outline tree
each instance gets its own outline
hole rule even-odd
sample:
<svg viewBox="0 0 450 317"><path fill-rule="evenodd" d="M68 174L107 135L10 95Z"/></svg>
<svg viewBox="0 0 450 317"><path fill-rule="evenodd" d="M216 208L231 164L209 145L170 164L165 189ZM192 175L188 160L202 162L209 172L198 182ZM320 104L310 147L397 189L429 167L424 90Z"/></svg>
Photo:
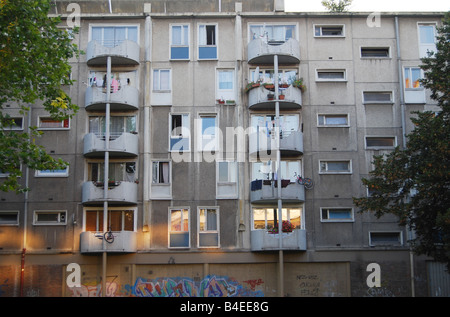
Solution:
<svg viewBox="0 0 450 317"><path fill-rule="evenodd" d="M421 112L415 112L416 118L411 119L416 127L407 137L405 148L398 147L386 156L374 156L374 170L370 172L370 177L362 179L363 184L373 191L371 197L354 198L355 205L360 208L360 212L374 212L378 218L386 214L393 214L398 216L400 226L407 226L414 231L415 237L410 241L412 248L416 254L423 254L433 257L436 261L445 262L450 270L450 136L449 107L450 67L449 63L450 45L449 39L450 33L450 19L447 13L437 39L437 51L422 59L425 78L421 82L423 86L431 91L433 99L437 100L440 110L437 114L429 111Z"/></svg>
<svg viewBox="0 0 450 317"><path fill-rule="evenodd" d="M73 83L69 76L71 69L69 59L79 54L77 47L72 41L72 34L63 28L58 27L61 22L60 18L53 18L48 16L51 7L50 0L0 0L0 171L8 176L1 179L0 190L20 192L27 190L20 185L19 180L22 174L21 165L25 165L32 169L41 170L51 170L64 168L66 163L47 154L44 148L36 144L35 139L39 137L41 133L34 127L30 127L29 132L20 132L11 130L14 121L4 110L7 104L17 104L22 114L27 114L32 106L40 103L54 120L62 120L73 116L78 108L63 90L63 85L69 85Z"/></svg>
<svg viewBox="0 0 450 317"><path fill-rule="evenodd" d="M347 7L351 5L352 1L353 0L338 0L337 4L335 0L324 0L320 3L325 7L329 10L329 11L334 13L341 12L348 12Z"/></svg>

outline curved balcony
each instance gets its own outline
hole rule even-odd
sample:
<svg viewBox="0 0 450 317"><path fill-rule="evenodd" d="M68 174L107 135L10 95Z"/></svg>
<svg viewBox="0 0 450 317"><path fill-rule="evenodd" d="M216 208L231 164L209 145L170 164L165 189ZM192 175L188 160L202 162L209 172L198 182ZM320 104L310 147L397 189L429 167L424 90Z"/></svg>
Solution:
<svg viewBox="0 0 450 317"><path fill-rule="evenodd" d="M122 41L119 45L114 46L106 46L95 40L91 40L88 44L86 53L87 63L90 66L103 66L107 64L107 57L111 55L111 65L138 65L140 60L140 48L137 42L127 40Z"/></svg>
<svg viewBox="0 0 450 317"><path fill-rule="evenodd" d="M259 86L261 87L254 88L248 91L248 101L249 109L254 110L275 110L275 104L276 100L273 99L274 92L271 89L267 89L263 86ZM302 92L300 88L295 87L291 85L287 88L283 89L279 89L280 94L283 93L284 99L278 99L280 107L280 110L284 110L301 109L302 105Z"/></svg>
<svg viewBox="0 0 450 317"><path fill-rule="evenodd" d="M138 190L138 186L135 182L119 181L112 181L109 185L107 195L107 200L110 205L132 205L137 204ZM103 203L105 200L104 195L104 191L103 182L97 182L89 181L82 184L82 203L86 205L93 205Z"/></svg>
<svg viewBox="0 0 450 317"><path fill-rule="evenodd" d="M282 42L274 42L270 41L268 42L262 39L258 38L251 41L248 45L248 63L255 64L274 64L274 55L278 55L278 64L296 64L300 63L300 46L298 41L291 38L286 41Z"/></svg>
<svg viewBox="0 0 450 317"><path fill-rule="evenodd" d="M113 232L114 240L112 243L105 243L105 250L108 252L116 252L133 253L137 251L137 233L132 231L121 231L117 232ZM80 233L80 251L83 253L96 253L104 251L103 246L103 232L94 232L88 231Z"/></svg>
<svg viewBox="0 0 450 317"><path fill-rule="evenodd" d="M276 139L267 134L267 131L261 131L249 134L249 153L251 156L255 156L259 154L260 157L267 155L268 156L275 155L276 145ZM281 157L290 157L299 156L303 154L303 133L299 131L283 131L281 134L280 145Z"/></svg>
<svg viewBox="0 0 450 317"><path fill-rule="evenodd" d="M251 182L250 200L252 204L276 204L278 200L278 195L277 180L256 180ZM282 180L281 198L284 203L301 203L305 201L305 190L304 186L297 183L291 183L290 180Z"/></svg>
<svg viewBox="0 0 450 317"><path fill-rule="evenodd" d="M275 251L280 250L279 239L280 239L279 234L271 234L264 230L252 230L251 233L251 251ZM291 232L287 233L282 233L281 240L282 238L282 243L281 250L291 250L306 251L307 244L306 243L306 230L302 229L295 229Z"/></svg>
<svg viewBox="0 0 450 317"><path fill-rule="evenodd" d="M137 110L139 106L139 90L132 86L124 86L116 91L110 93L110 104L111 110ZM86 110L93 110L91 111L99 110L104 111L106 106L107 100L107 95L105 89L100 87L89 87L86 89L85 100L85 106Z"/></svg>
<svg viewBox="0 0 450 317"><path fill-rule="evenodd" d="M115 157L138 156L138 142L139 138L136 134L128 133L123 133L115 139L111 139L109 143L109 148L110 156ZM94 133L90 133L84 136L84 150L83 154L87 157L103 156L105 151L106 142L104 137L98 136Z"/></svg>

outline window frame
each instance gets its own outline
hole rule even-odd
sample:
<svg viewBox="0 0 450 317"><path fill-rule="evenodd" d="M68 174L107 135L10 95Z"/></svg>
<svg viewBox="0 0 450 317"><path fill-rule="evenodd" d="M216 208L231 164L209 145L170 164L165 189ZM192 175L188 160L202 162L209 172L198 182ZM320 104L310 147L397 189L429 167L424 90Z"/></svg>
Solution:
<svg viewBox="0 0 450 317"><path fill-rule="evenodd" d="M169 26L169 42L170 60L177 61L186 61L190 60L191 54L190 55L191 48L190 50L191 36L190 31L191 27L190 23L171 23ZM183 33L184 33L184 27L187 27L187 34L183 34L182 38L187 35L187 44L174 44L173 41L173 28L175 27L181 27ZM187 52L188 56L185 58L175 58L173 55L173 48L187 48Z"/></svg>
<svg viewBox="0 0 450 317"><path fill-rule="evenodd" d="M366 135L364 138L365 149L368 150L388 149L394 149L397 145L397 137L395 136L387 135L383 136L377 135ZM388 139L388 138L393 140L393 144L388 146L387 145L381 146L383 145L377 146L372 146L374 145L369 146L367 143L367 140L371 138L374 139Z"/></svg>
<svg viewBox="0 0 450 317"><path fill-rule="evenodd" d="M360 49L360 58L363 59L390 59L391 57L391 50L390 46L361 46ZM387 50L387 55L385 56L371 55L367 56L363 56L363 50L369 50L367 51L374 50L374 51L381 50Z"/></svg>
<svg viewBox="0 0 450 317"><path fill-rule="evenodd" d="M249 42L256 39L263 39L264 41L268 41L269 43L274 41L279 42L286 42L290 39L298 40L298 23L288 23L278 22L268 23L252 22L248 24L248 36ZM280 40L264 38L264 34L262 35L252 34L252 27L287 27L293 27L293 29L294 35L286 40L286 34L285 32L284 40Z"/></svg>
<svg viewBox="0 0 450 317"><path fill-rule="evenodd" d="M347 73L346 69L316 69L316 79L315 77L316 82L347 82ZM342 78L320 78L320 74L322 73L334 73L339 74L337 73L342 73Z"/></svg>
<svg viewBox="0 0 450 317"><path fill-rule="evenodd" d="M424 78L424 73L422 69L418 66L404 66L403 69L403 83L405 91L420 91L424 90L424 88L420 82L421 81L419 80ZM411 87L407 87L406 81L408 77L407 72L410 74L409 78L413 79L413 69L419 70L420 74L417 81L419 85L418 87L413 87L414 85L412 81L411 83Z"/></svg>
<svg viewBox="0 0 450 317"><path fill-rule="evenodd" d="M71 122L70 118L65 119L60 121L51 119L51 117L47 116L39 116L37 120L37 126L38 130L70 130ZM54 123L60 123L61 125L60 127L54 126L56 127L42 127L41 125L43 120Z"/></svg>
<svg viewBox="0 0 450 317"><path fill-rule="evenodd" d="M313 37L316 38L345 38L345 24L313 24ZM336 28L339 27L341 28L341 34L337 35L323 35L323 28ZM316 28L320 28L320 34L317 35L316 30Z"/></svg>
<svg viewBox="0 0 450 317"><path fill-rule="evenodd" d="M36 170L35 173L35 177L40 177L44 178L49 177L47 178L58 177L63 178L65 177L69 177L69 166L67 166L66 169L60 170Z"/></svg>
<svg viewBox="0 0 450 317"><path fill-rule="evenodd" d="M217 68L216 71L216 100L231 100L235 101L236 99L236 84L235 75L236 73L235 68ZM220 80L221 76L220 75L221 72L231 72L232 74L232 82L231 80L232 88L230 89L221 89L220 86L221 81ZM225 94L226 98L222 98Z"/></svg>
<svg viewBox="0 0 450 317"><path fill-rule="evenodd" d="M46 225L55 226L60 225L62 226L67 225L67 210L34 210L33 213L33 225L36 226L48 226ZM39 221L38 216L40 214L57 214L57 220L55 221Z"/></svg>
<svg viewBox="0 0 450 317"><path fill-rule="evenodd" d="M355 221L354 216L354 209L351 207L320 207L320 221L325 223L332 222L353 222ZM349 211L349 213L350 217L346 218L330 218L330 211ZM326 218L324 218L324 212L328 213Z"/></svg>
<svg viewBox="0 0 450 317"><path fill-rule="evenodd" d="M220 248L220 207L216 206L198 206L197 209L197 248ZM202 219L201 212L203 210L215 210L215 225L216 229L210 230L206 229L202 230L201 227L201 217ZM217 235L217 245L201 245L201 240L200 236L203 235ZM207 227L208 223L207 221L208 217L205 215L205 222L204 226Z"/></svg>
<svg viewBox="0 0 450 317"><path fill-rule="evenodd" d="M171 160L152 160L151 163L152 163L151 174L151 179L152 185L170 186L172 183L172 164ZM168 165L168 181L166 182L160 182L159 179L161 178L160 173L161 175L161 163L167 163ZM158 180L156 183L155 181L154 168L155 164L159 164L157 166Z"/></svg>
<svg viewBox="0 0 450 317"><path fill-rule="evenodd" d="M169 113L169 123L168 125L169 129L168 138L168 142L169 152L187 152L185 153L191 152L191 130L190 125L191 127L190 117L191 117L190 113ZM174 131L173 124L173 116L181 116L181 134L177 135L173 135ZM178 140L187 139L187 143L188 149L181 149L172 149L179 141L175 142L172 146L172 140ZM183 126L183 122L188 124L187 128ZM183 120L183 118L185 115L187 119Z"/></svg>
<svg viewBox="0 0 450 317"><path fill-rule="evenodd" d="M393 104L394 102L394 92L392 91L362 91L362 98L363 104ZM389 94L390 96L389 100L388 101L380 100L366 100L366 94Z"/></svg>
<svg viewBox="0 0 450 317"><path fill-rule="evenodd" d="M190 223L190 207L182 206L178 207L169 207L168 210L168 248L171 249L183 249L190 248L191 246L191 240L190 236L191 232ZM186 235L187 233L187 245L179 246L172 246L171 243L171 236L172 234L179 235L185 234ZM172 223L171 218L173 210L174 211L180 211L181 216L180 225L180 230L172 230ZM184 225L185 220L187 223L187 227L188 225L187 231L185 230L181 230L183 225ZM185 211L187 214L187 220L184 219Z"/></svg>
<svg viewBox="0 0 450 317"><path fill-rule="evenodd" d="M158 93L168 93L172 92L172 70L169 68L154 68L152 71L152 91ZM168 72L168 89L162 89L161 86L161 71ZM155 78L157 72L158 73L158 77L157 75L158 80L156 82ZM158 87L155 87L156 83Z"/></svg>
<svg viewBox="0 0 450 317"><path fill-rule="evenodd" d="M104 28L113 27L136 27L136 32L137 32L136 37L137 41L136 42L139 46L140 44L140 25L138 24L123 24L103 23L93 23L89 24L89 35L88 40L89 42L93 40L92 38L93 34L93 28L100 27ZM102 40L101 45L104 46L104 40L105 42L104 33L104 29L102 32ZM113 46L114 47L118 45Z"/></svg>
<svg viewBox="0 0 450 317"><path fill-rule="evenodd" d="M369 238L369 246L372 247L400 247L404 246L403 235L402 231L381 231L373 230L375 231L370 231L368 232ZM384 243L374 243L372 234L397 234L398 236L398 243L392 243L392 244L388 242Z"/></svg>
<svg viewBox="0 0 450 317"><path fill-rule="evenodd" d="M198 23L197 26L197 60L201 61L204 60L218 60L219 56L219 32L218 23ZM207 37L207 31L206 27L210 26L214 26L214 44L207 44L208 40L206 37L206 44L201 44L202 40L200 39L200 35L201 31L199 30L204 26L205 28L205 34ZM215 48L215 57L211 57L201 58L201 53L200 55L201 48Z"/></svg>
<svg viewBox="0 0 450 317"><path fill-rule="evenodd" d="M347 175L352 174L352 161L350 158L349 160L343 159L323 159L319 160L319 174L328 175L337 175L342 174ZM328 163L332 163L335 162L347 162L348 164L348 170L343 171L333 170L328 170ZM325 164L323 163L327 164L326 170L322 170L322 164Z"/></svg>
<svg viewBox="0 0 450 317"><path fill-rule="evenodd" d="M270 222L274 223L274 219L268 219L268 212L273 212L274 209L276 209L277 217L278 217L278 206L251 206L251 231L262 230L268 230ZM291 210L299 209L300 225L296 226L294 230L299 229L304 229L304 206L286 206L282 208L282 221L288 220L292 222L291 217ZM255 228L255 220L254 216L255 214L255 210L264 210L264 228Z"/></svg>
<svg viewBox="0 0 450 317"><path fill-rule="evenodd" d="M83 208L83 225L82 232L102 232L106 229L103 227L103 211L104 213L103 207L97 206L99 207L91 206ZM108 206L108 216L109 218L112 212L117 211L121 211L121 230L117 231L113 229L113 232L125 232L123 231L132 232L137 232L137 207L129 206L124 206L118 207ZM87 230L87 212L96 212L95 218L96 224L96 231ZM133 215L133 223L132 221L133 230L124 230L125 224L124 218L127 211L131 211ZM111 219L110 217L108 220L108 225L110 225Z"/></svg>
<svg viewBox="0 0 450 317"><path fill-rule="evenodd" d="M322 113L318 113L317 116L317 127L322 128L339 128L343 127L346 128L350 127L350 117L348 113L346 114L340 114ZM345 124L327 124L325 119L334 117L339 118L343 118L345 115L347 123ZM321 121L320 117L324 117L324 124L320 124Z"/></svg>
<svg viewBox="0 0 450 317"><path fill-rule="evenodd" d="M0 210L0 226L19 226L19 216L20 212L17 210ZM15 221L13 222L7 222L9 221L2 222L1 217L3 215L15 215L16 217Z"/></svg>
<svg viewBox="0 0 450 317"><path fill-rule="evenodd" d="M4 126L2 127L0 126L3 130L14 131L19 131L24 130L24 117L22 116L9 116L9 120L13 120L14 122L14 124L10 126ZM16 120L19 119L20 119L21 123L21 125L16 125Z"/></svg>
<svg viewBox="0 0 450 317"><path fill-rule="evenodd" d="M220 148L219 140L220 140L219 122L218 114L214 113L199 113L198 116L197 133L198 138L197 139L197 152L218 152ZM204 134L203 127L203 118L214 118L214 134ZM204 136L212 136L210 140L206 143L206 147L211 147L211 144L214 143L214 148L205 149L205 145L202 143L205 141ZM210 127L206 128L210 130Z"/></svg>
<svg viewBox="0 0 450 317"><path fill-rule="evenodd" d="M436 52L437 48L436 46L438 34L438 32L437 28L438 24L436 21L424 22L418 21L417 24L417 37L419 52L419 56L420 58L427 57L426 51L432 46L433 46L433 50L432 51ZM421 38L421 34L420 27L423 26L431 26L433 27L434 37L434 41L431 45L431 43L422 43Z"/></svg>

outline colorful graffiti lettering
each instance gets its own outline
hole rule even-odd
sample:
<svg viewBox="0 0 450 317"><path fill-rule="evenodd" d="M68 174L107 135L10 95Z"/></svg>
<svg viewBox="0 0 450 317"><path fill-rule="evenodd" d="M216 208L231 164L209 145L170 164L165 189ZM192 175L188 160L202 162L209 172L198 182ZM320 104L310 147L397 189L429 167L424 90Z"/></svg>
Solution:
<svg viewBox="0 0 450 317"><path fill-rule="evenodd" d="M254 291L256 286L258 286L264 283L262 279L257 279L259 280L252 280L242 281L245 283L249 284L251 289L252 290Z"/></svg>

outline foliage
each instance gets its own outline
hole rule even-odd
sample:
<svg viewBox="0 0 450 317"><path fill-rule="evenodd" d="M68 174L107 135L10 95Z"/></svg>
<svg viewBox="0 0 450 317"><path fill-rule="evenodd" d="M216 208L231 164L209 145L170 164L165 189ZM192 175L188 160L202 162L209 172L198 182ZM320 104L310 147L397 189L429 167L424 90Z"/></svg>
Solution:
<svg viewBox="0 0 450 317"><path fill-rule="evenodd" d="M345 12L347 11L347 7L350 6L353 0L338 0L337 4L335 0L324 0L320 3L331 12L335 13L338 12Z"/></svg>
<svg viewBox="0 0 450 317"><path fill-rule="evenodd" d="M415 234L415 238L410 241L413 249L418 254L424 254L434 257L436 261L446 262L450 269L450 136L449 107L449 44L449 15L447 15L438 36L437 51L422 60L426 78L421 81L423 86L432 92L432 98L436 100L441 110L437 114L431 111L415 112L416 116L412 121L416 127L407 137L407 143L404 149L398 147L386 156L374 156L374 170L370 172L370 177L362 180L363 184L373 191L370 197L354 198L355 205L359 207L361 212L374 212L378 218L386 214L393 214L399 217L399 225L411 227Z"/></svg>
<svg viewBox="0 0 450 317"><path fill-rule="evenodd" d="M292 232L293 229L295 229L295 225L293 225L290 221L286 220L283 220L282 223L282 232ZM278 226L269 226L268 231L271 234L277 234L278 232Z"/></svg>
<svg viewBox="0 0 450 317"><path fill-rule="evenodd" d="M73 83L69 76L71 69L68 59L78 56L79 52L76 45L72 43L72 35L63 28L58 27L61 23L60 18L48 17L51 7L50 0L0 0L0 172L10 175L0 183L0 190L21 192L27 189L22 189L18 181L21 176L21 164L26 165L33 169L57 169L64 168L66 163L47 154L43 148L35 143L35 139L41 134L37 129L32 127L28 133L20 133L16 131L11 131L12 119L4 111L5 105L10 104L19 107L21 115L25 115L30 111L31 107L39 104L47 111L54 120L62 120L73 116L78 109L78 105L73 104L70 98L63 90L64 85L69 85Z"/></svg>

